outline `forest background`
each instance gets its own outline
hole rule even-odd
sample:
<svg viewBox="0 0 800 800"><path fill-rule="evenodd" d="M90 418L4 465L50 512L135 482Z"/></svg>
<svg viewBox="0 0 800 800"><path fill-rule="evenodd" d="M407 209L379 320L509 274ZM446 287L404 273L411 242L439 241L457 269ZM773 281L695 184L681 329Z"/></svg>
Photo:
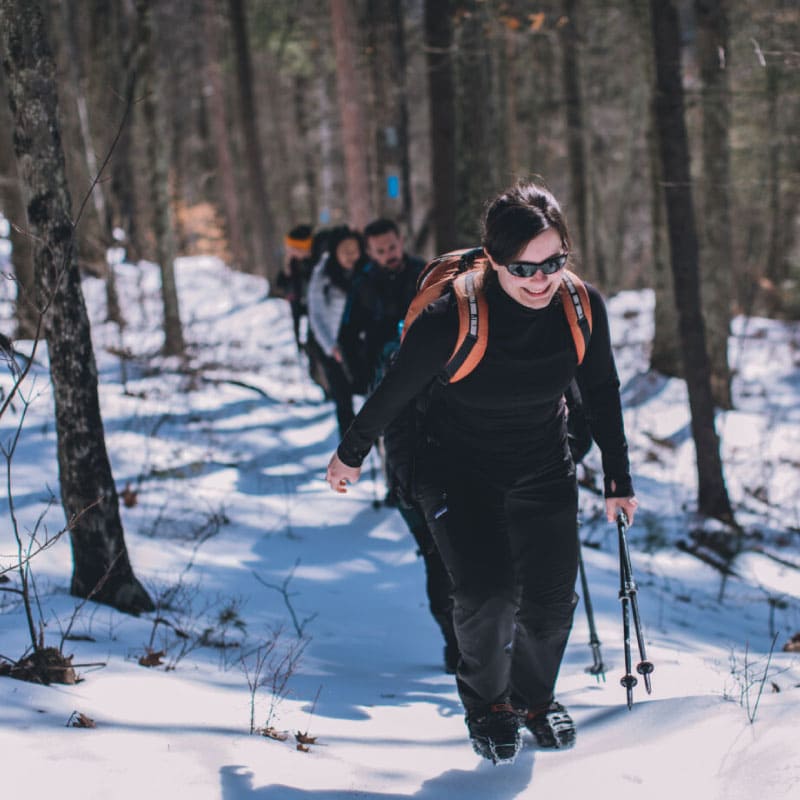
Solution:
<svg viewBox="0 0 800 800"><path fill-rule="evenodd" d="M243 269L273 277L280 266L282 236L292 226L305 221L318 227L347 222L359 227L380 214L399 221L409 250L424 256L477 242L484 201L519 177L540 173L563 202L576 233L581 271L608 292L654 285L665 253L653 113L654 71L648 3L637 0L522 2L491 0L333 0L253 1L185 0L158 2L44 2L48 36L56 58L60 125L73 204L85 197L113 143L113 155L76 231L81 268L103 275L114 229L124 231L129 260L157 258L158 232L150 178L158 162L167 178L177 254L213 253ZM734 310L796 316L800 312L798 222L800 207L800 11L787 0L710 2L679 2L685 106L703 270L724 272ZM0 104L1 204L12 222L21 206L10 137L13 126L5 103ZM29 247L22 224L14 231L15 265L21 273ZM727 222L703 204L724 201L730 206ZM711 227L726 224L719 247ZM725 168L716 178L709 170L716 162ZM148 123L147 98L157 119Z"/></svg>

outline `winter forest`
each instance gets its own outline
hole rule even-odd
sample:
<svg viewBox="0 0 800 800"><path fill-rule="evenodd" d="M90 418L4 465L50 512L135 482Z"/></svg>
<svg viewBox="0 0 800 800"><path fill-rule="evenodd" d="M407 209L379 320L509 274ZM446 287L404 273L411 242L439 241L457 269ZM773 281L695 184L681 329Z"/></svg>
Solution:
<svg viewBox="0 0 800 800"><path fill-rule="evenodd" d="M800 793L800 317L800 8L795 0L14 0L0 0L0 684L0 743L6 796L223 798L227 800L563 797L781 799ZM540 175L561 203L570 226L572 266L605 297L639 512L628 530L606 521L601 453L595 445L578 466L580 597L556 686L578 730L574 749L548 751L526 732L516 761L502 768L472 751L459 692L428 603L428 563L391 496L383 449L374 446L347 495L331 493L325 469L341 438L330 384L315 368L308 317L297 320L283 274L300 225L315 235L346 224L359 232L379 217L396 222L404 251L423 260L480 244L486 203L516 181ZM629 546L632 574L625 583L623 548ZM369 393L356 390L356 412Z"/></svg>

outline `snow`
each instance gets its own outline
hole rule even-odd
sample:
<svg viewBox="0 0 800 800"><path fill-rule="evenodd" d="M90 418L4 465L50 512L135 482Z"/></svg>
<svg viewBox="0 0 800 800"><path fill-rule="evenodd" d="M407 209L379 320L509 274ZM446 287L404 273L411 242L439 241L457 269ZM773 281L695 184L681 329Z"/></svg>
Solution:
<svg viewBox="0 0 800 800"><path fill-rule="evenodd" d="M135 506L120 506L135 573L163 604L159 613L196 640L203 628L214 628L210 639L239 646L180 649L184 642L150 613L137 618L68 596L71 555L66 537L32 561L47 644L57 646L71 620L74 638L64 643L82 681L45 687L0 677L0 748L4 797L106 798L179 797L265 800L554 797L774 799L800 797L800 752L796 732L800 709L800 657L780 649L800 629L799 516L800 327L793 323L737 318L730 339L736 409L719 416L729 492L748 535L729 578L685 550L719 529L694 517L695 470L684 384L645 373L654 299L651 292L624 292L609 301L641 513L629 533L648 656L655 665L650 696L638 685L630 712L619 679L624 674L616 530L604 521L600 497L581 489L583 551L607 675L605 683L586 673L591 660L587 619L580 605L556 691L578 724L577 746L569 752L538 751L529 740L513 766L494 767L471 752L453 679L441 671L441 639L426 607L422 563L397 511L372 506L386 489L367 464L362 481L345 496L331 494L322 476L337 439L334 415L295 350L287 304L265 297L265 284L209 258L178 259L176 269L191 370L159 357L159 283L155 265L119 263L117 271L127 325L123 332L104 320L104 284L93 278L84 281L98 363L105 433L117 487L137 491ZM58 486L51 394L44 351L24 388L30 403L11 472L12 496L22 530L32 530ZM291 734L285 742L249 733L251 695L240 658L253 665L254 647L269 640L300 657L281 700L264 687L255 693L256 724ZM16 595L0 591L0 655L15 660L27 649L27 631ZM0 504L0 566L14 563L8 502L4 492ZM19 401L0 420L0 441L7 447L21 418ZM0 327L11 332L10 281L1 282ZM137 662L147 647L166 650L165 665L147 668ZM50 534L64 525L57 502L43 518ZM317 739L305 753L296 749L297 730ZM72 727L74 711L95 720L96 728ZM600 467L596 449L587 464Z"/></svg>

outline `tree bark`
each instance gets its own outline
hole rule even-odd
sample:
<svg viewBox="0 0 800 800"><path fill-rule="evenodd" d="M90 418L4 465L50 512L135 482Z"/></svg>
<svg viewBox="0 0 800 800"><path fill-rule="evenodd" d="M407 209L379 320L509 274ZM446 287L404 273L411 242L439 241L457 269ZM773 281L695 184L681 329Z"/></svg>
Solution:
<svg viewBox="0 0 800 800"><path fill-rule="evenodd" d="M412 215L411 188L411 169L408 145L408 104L406 80L407 64L403 10L401 0L369 0L366 11L367 18L375 105L372 114L376 124L376 174L380 177L379 194L379 207L381 215L401 220L410 226ZM399 182L397 194L390 197L388 189L390 176Z"/></svg>
<svg viewBox="0 0 800 800"><path fill-rule="evenodd" d="M164 335L163 354L170 356L183 356L185 349L174 268L176 253L174 216L169 196L169 142L165 133L160 105L161 101L160 73L155 53L151 0L138 0L138 14L146 53L142 73L144 116L147 129L147 148L149 168L150 199L152 206L153 224L156 246L156 259L160 267L162 304L164 316Z"/></svg>
<svg viewBox="0 0 800 800"><path fill-rule="evenodd" d="M330 0L332 31L336 60L336 75L337 97L340 116L345 166L346 197L350 224L361 230L373 217L366 155L367 151L365 117L362 106L363 91L359 84L356 63L356 54L353 39L355 28L352 12L349 6L349 0Z"/></svg>
<svg viewBox="0 0 800 800"><path fill-rule="evenodd" d="M691 425L696 451L698 478L698 509L701 514L729 522L734 522L723 474L719 440L715 429L714 406L709 376L710 371L701 306L699 280L699 252L693 205L688 137L685 121L678 14L672 0L650 0L652 29L656 72L656 110L670 245L675 301L678 310L679 332L683 355L691 416Z"/></svg>
<svg viewBox="0 0 800 800"><path fill-rule="evenodd" d="M249 190L252 208L249 214L253 250L258 269L270 281L277 277L280 267L277 257L278 249L276 243L273 216L269 203L265 178L257 112L254 96L252 67L247 32L246 12L243 0L229 0L230 21L234 42L234 54L240 100L239 104L240 124L245 141L246 171L249 181Z"/></svg>
<svg viewBox="0 0 800 800"><path fill-rule="evenodd" d="M702 83L703 209L705 243L701 289L711 371L711 388L716 405L725 409L732 408L730 371L728 361L728 345L730 333L732 261L730 138L730 102L727 60L729 56L727 0L694 0L697 23L697 47Z"/></svg>
<svg viewBox="0 0 800 800"><path fill-rule="evenodd" d="M601 260L595 257L589 205L590 191L586 153L583 95L581 85L581 56L577 17L580 9L580 0L564 0L564 21L560 28L564 93L564 104L566 115L570 196L569 214L578 233L577 238L580 249L580 260L586 275L604 285L606 278Z"/></svg>
<svg viewBox="0 0 800 800"><path fill-rule="evenodd" d="M462 13L456 36L455 57L457 71L456 130L455 149L452 142L448 146L456 152L456 247L474 246L479 243L481 234L481 220L486 200L498 191L492 180L492 166L495 142L490 126L492 119L496 117L493 100L492 83L492 66L486 41L487 20L483 3L476 0L459 0L458 9Z"/></svg>
<svg viewBox="0 0 800 800"><path fill-rule="evenodd" d="M436 252L443 253L457 246L456 219L457 198L456 193L455 130L454 79L453 75L452 50L453 41L452 0L425 0L424 18L428 76L432 157L432 184L433 226Z"/></svg>
<svg viewBox="0 0 800 800"><path fill-rule="evenodd" d="M13 121L10 116L6 102L0 102L0 208L10 224L10 239L12 247L11 261L16 284L15 319L16 329L13 338L24 339L32 339L36 336L38 313L35 302L35 282L33 258L33 244L29 233L26 212L13 151L12 135ZM0 73L0 95L6 94L2 73Z"/></svg>
<svg viewBox="0 0 800 800"><path fill-rule="evenodd" d="M655 295L654 316L654 334L650 358L650 369L671 377L684 377L678 331L677 307L675 303L666 227L666 214L660 158L654 93L655 77L654 57L651 43L652 39L649 0L632 0L631 5L639 41L642 45L644 72L649 92L646 129L647 157L649 169L652 266L652 283Z"/></svg>
<svg viewBox="0 0 800 800"><path fill-rule="evenodd" d="M220 66L220 61L217 18L217 3L213 0L205 0L203 18L205 35L204 52L204 67L209 117L216 160L219 195L224 212L233 265L240 269L244 269L247 261L244 232L241 223L241 211L228 133L229 127L225 105L225 95Z"/></svg>
<svg viewBox="0 0 800 800"><path fill-rule="evenodd" d="M133 574L123 536L117 495L105 445L98 395L97 371L77 265L73 250L74 236L64 159L57 119L57 99L54 64L38 4L15 0L0 0L0 25L10 106L14 120L14 149L27 201L27 216L36 241L34 258L38 299L43 308L49 303L44 321L54 393L61 500L70 529L74 566L70 592L81 597L89 597L130 613L154 609L150 597Z"/></svg>

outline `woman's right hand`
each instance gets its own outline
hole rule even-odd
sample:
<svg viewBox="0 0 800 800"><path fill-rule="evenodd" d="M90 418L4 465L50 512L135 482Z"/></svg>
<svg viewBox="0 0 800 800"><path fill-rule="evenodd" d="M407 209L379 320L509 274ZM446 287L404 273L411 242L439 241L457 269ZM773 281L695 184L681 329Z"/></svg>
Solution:
<svg viewBox="0 0 800 800"><path fill-rule="evenodd" d="M346 465L341 461L335 452L330 460L327 470L326 479L332 490L338 493L346 493L348 483L353 484L358 481L361 471L361 467L350 467Z"/></svg>

